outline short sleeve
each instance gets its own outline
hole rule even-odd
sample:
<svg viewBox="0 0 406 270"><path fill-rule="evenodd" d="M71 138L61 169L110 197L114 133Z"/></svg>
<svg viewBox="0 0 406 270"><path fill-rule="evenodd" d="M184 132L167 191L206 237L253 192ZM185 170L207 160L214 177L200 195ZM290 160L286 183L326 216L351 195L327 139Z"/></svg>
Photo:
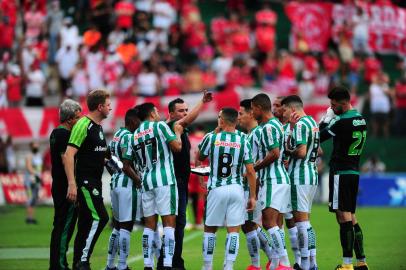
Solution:
<svg viewBox="0 0 406 270"><path fill-rule="evenodd" d="M252 153L252 149L250 143L247 141L245 141L243 148L244 146L244 164L248 164L253 163Z"/></svg>
<svg viewBox="0 0 406 270"><path fill-rule="evenodd" d="M308 137L307 135L309 131L306 125L300 122L298 122L295 126L293 131L295 140L296 141L296 145L307 144Z"/></svg>
<svg viewBox="0 0 406 270"><path fill-rule="evenodd" d="M133 155L132 154L132 150L131 143L133 136L133 134L127 134L123 136L120 141L121 154L123 159L132 160Z"/></svg>
<svg viewBox="0 0 406 270"><path fill-rule="evenodd" d="M90 121L87 117L84 117L78 121L73 127L69 140L68 144L77 148L79 148L87 137L87 131Z"/></svg>
<svg viewBox="0 0 406 270"><path fill-rule="evenodd" d="M163 134L164 137L166 142L168 142L172 141L176 139L176 135L175 134L168 125L164 122L159 122L158 124L158 128L159 132Z"/></svg>
<svg viewBox="0 0 406 270"><path fill-rule="evenodd" d="M278 136L276 128L271 125L266 125L263 127L262 134L262 142L265 146L268 152L269 151L279 146Z"/></svg>
<svg viewBox="0 0 406 270"><path fill-rule="evenodd" d="M201 157L207 157L209 155L210 147L210 143L212 135L211 133L205 135L202 141L198 146L198 147L200 154Z"/></svg>

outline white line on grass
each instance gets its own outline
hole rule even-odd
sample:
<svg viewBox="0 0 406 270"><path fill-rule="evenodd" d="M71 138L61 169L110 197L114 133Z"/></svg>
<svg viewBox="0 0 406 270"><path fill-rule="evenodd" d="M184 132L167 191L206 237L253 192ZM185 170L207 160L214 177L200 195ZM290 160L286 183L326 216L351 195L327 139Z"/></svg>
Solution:
<svg viewBox="0 0 406 270"><path fill-rule="evenodd" d="M185 237L184 238L183 242L185 243L190 241L199 236L202 235L202 231L198 231L190 234ZM143 255L138 255L136 256L131 257L127 260L127 264L130 265L135 262L139 261L143 259ZM103 270L106 268L102 268L99 270Z"/></svg>

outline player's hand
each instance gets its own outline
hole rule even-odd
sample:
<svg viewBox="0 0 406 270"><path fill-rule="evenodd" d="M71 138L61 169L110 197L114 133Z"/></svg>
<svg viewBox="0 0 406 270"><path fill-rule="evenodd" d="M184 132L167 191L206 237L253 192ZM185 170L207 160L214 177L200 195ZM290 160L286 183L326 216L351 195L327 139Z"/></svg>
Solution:
<svg viewBox="0 0 406 270"><path fill-rule="evenodd" d="M142 184L140 179L136 179L134 182L135 185L137 189L141 189L142 185Z"/></svg>
<svg viewBox="0 0 406 270"><path fill-rule="evenodd" d="M211 101L212 101L213 97L212 96L212 92L211 94L208 90L204 90L203 95L202 101L203 103L207 103Z"/></svg>
<svg viewBox="0 0 406 270"><path fill-rule="evenodd" d="M285 159L284 161L283 159L283 164L285 167L285 169L288 169L289 164L289 160Z"/></svg>
<svg viewBox="0 0 406 270"><path fill-rule="evenodd" d="M77 197L77 187L75 183L71 183L73 184L68 184L68 189L66 198L70 201L73 202L75 202Z"/></svg>
<svg viewBox="0 0 406 270"><path fill-rule="evenodd" d="M175 124L174 127L174 132L177 134L182 134L183 132L183 126L179 124Z"/></svg>
<svg viewBox="0 0 406 270"><path fill-rule="evenodd" d="M256 201L254 197L250 197L248 200L246 209L248 210L246 211L250 211L250 212L254 210L256 205Z"/></svg>
<svg viewBox="0 0 406 270"><path fill-rule="evenodd" d="M331 108L330 106L326 111L326 114L321 118L320 123L326 123L326 124L330 123L331 120L336 117L335 113L334 112Z"/></svg>
<svg viewBox="0 0 406 270"><path fill-rule="evenodd" d="M291 128L293 128L299 120L301 117L295 112L294 112L290 115L289 122L291 124Z"/></svg>

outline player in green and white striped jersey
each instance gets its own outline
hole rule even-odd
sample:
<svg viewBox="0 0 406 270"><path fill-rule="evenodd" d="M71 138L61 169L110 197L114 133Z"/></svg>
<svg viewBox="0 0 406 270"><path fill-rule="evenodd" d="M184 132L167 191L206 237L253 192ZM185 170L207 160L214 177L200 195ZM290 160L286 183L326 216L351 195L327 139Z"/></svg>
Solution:
<svg viewBox="0 0 406 270"><path fill-rule="evenodd" d="M299 96L293 95L285 98L282 102L284 110L284 115L289 118L291 133L290 139L288 139L287 146L291 145L293 149L287 149L286 151L290 157L289 166L289 172L293 182L292 187L292 204L293 212L298 231L299 239L303 239L300 243L301 259L300 267L305 270L312 269L317 269L315 246L316 241L314 229L312 227L309 220L309 214L311 211L312 202L317 189L318 179L317 168L315 162L318 154L320 134L318 125L311 116L306 115L303 108L303 103Z"/></svg>
<svg viewBox="0 0 406 270"><path fill-rule="evenodd" d="M109 240L107 263L106 269L116 269L115 262L115 258L119 249L118 269L127 269L127 265L126 260L129 254L130 240L130 233L133 227L135 216L139 215L140 209L139 191L136 190L136 185L140 186L140 178L136 173L132 165L132 161L126 160L124 156L127 151L128 145L133 133L140 123L136 109L129 109L125 115L125 127L120 128L114 135L109 145L109 149L111 156L124 164L122 170L118 170L112 175L111 184L111 200L113 216L113 230Z"/></svg>
<svg viewBox="0 0 406 270"><path fill-rule="evenodd" d="M218 127L222 130L217 133L213 132L205 136L203 140L199 145L199 159L202 161L208 157L210 162L210 173L208 183L208 194L206 203L204 237L203 244L204 270L212 270L213 256L216 238L215 234L219 226L223 226L227 227L226 253L224 269L228 270L232 269L238 253L239 245L239 233L240 227L244 222L246 209L252 211L255 207L255 184L256 178L252 163L251 150L247 137L237 134L235 129L237 122L238 113L235 109L229 108L224 108L219 112ZM243 167L245 166L250 189L250 196L247 204L244 198L243 183Z"/></svg>
<svg viewBox="0 0 406 270"><path fill-rule="evenodd" d="M261 143L260 150L264 158L257 161L254 167L256 171L262 170L261 177L261 184L260 201L262 209L263 223L264 228L267 229L271 237L272 246L278 253L279 260L273 259L271 265L272 269L278 267L278 263L289 269L290 265L284 241L284 234L278 223L280 217L280 213L290 212L290 180L282 161L283 153L284 149L283 144L283 126L273 114L271 108L271 99L265 94L258 94L252 99L251 104L253 114L258 123L262 124Z"/></svg>
<svg viewBox="0 0 406 270"><path fill-rule="evenodd" d="M160 117L157 108L151 103L144 103L138 107L138 116L141 122L139 128L135 131L131 141L131 147L128 148L127 156L135 155L137 164L142 170L142 206L145 224L143 239L144 269L150 269L154 266L152 250L153 250L154 233L157 225L157 213L161 216L164 228L164 239L163 243L164 257L164 268L171 268L175 244L174 231L176 221L177 205L177 191L176 180L174 172L172 151L179 152L182 146L180 136L183 130L182 126L175 124L174 127L175 134L164 121L159 121Z"/></svg>
<svg viewBox="0 0 406 270"><path fill-rule="evenodd" d="M253 212L246 212L245 223L241 228L246 236L247 242L246 240L248 250L251 258L251 265L246 269L253 270L260 269L260 259L259 248L263 249L268 258L268 265L272 258L271 242L265 230L260 226L262 222L261 206L258 202ZM248 131L247 138L251 146L253 161L254 163L260 159L259 151L261 140L261 135L262 127L258 125L257 121L253 116L251 106L251 99L245 99L240 102L239 119L238 117L239 126ZM244 190L245 198L248 199L249 195L249 186L247 181L244 181ZM259 189L258 172L257 175L257 187L256 198L258 195Z"/></svg>
<svg viewBox="0 0 406 270"><path fill-rule="evenodd" d="M284 216L286 226L288 229L289 239L291 243L291 248L295 258L295 262L293 266L294 269L299 269L300 262L301 256L300 258L300 253L298 239L298 232L292 212L283 213L283 218ZM290 125L288 122L288 118L284 116L284 111L283 107L281 103L285 96L277 96L273 101L272 107L274 116L276 116L283 125L284 131L284 146L286 146L287 141L290 135ZM289 158L286 154L286 151L284 151L283 156L283 162L286 169L288 169ZM283 223L282 217L280 222L279 220L278 223L279 225ZM281 228L282 232L284 229L283 224Z"/></svg>

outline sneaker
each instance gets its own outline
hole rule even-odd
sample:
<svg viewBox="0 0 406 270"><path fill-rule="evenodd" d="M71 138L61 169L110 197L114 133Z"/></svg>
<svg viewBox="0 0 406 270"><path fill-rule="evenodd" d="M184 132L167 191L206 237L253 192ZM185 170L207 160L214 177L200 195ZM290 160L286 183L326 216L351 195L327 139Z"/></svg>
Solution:
<svg viewBox="0 0 406 270"><path fill-rule="evenodd" d="M334 269L337 270L354 270L353 264L343 264L341 265L336 265L338 266Z"/></svg>
<svg viewBox="0 0 406 270"><path fill-rule="evenodd" d="M266 265L266 270L270 270L271 262L272 261L268 261Z"/></svg>
<svg viewBox="0 0 406 270"><path fill-rule="evenodd" d="M311 267L310 270L318 270L318 266L313 266L315 267Z"/></svg>
<svg viewBox="0 0 406 270"><path fill-rule="evenodd" d="M285 266L281 264L279 264L279 266L274 270L293 270L293 268L289 266Z"/></svg>
<svg viewBox="0 0 406 270"><path fill-rule="evenodd" d="M367 264L365 263L367 262L357 262L357 264L358 265L354 266L354 270L367 270L369 269Z"/></svg>
<svg viewBox="0 0 406 270"><path fill-rule="evenodd" d="M298 270L303 270L299 267L301 266L297 263L296 263L293 265L293 269ZM316 269L318 268L314 269L312 270L318 270Z"/></svg>
<svg viewBox="0 0 406 270"><path fill-rule="evenodd" d="M106 270L118 270L118 268L117 267L109 268L107 265L105 269Z"/></svg>
<svg viewBox="0 0 406 270"><path fill-rule="evenodd" d="M262 270L262 268L261 267L257 267L253 265L251 265L247 267L246 270Z"/></svg>
<svg viewBox="0 0 406 270"><path fill-rule="evenodd" d="M144 267L144 270L153 270L153 268L151 267Z"/></svg>

